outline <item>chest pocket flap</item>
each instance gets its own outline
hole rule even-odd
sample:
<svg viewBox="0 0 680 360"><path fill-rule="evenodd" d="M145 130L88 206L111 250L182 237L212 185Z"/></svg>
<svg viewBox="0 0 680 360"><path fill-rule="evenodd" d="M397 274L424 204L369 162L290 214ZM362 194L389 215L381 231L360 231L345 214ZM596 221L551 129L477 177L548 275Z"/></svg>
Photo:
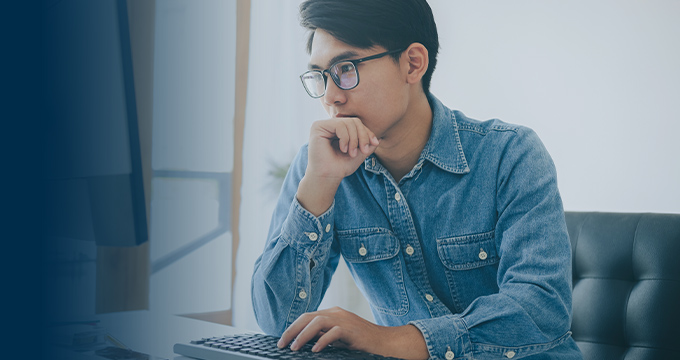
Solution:
<svg viewBox="0 0 680 360"><path fill-rule="evenodd" d="M445 266L452 270L467 270L497 263L499 260L496 249L494 238L494 231L484 233L447 238L437 239L437 248L440 259Z"/></svg>
<svg viewBox="0 0 680 360"><path fill-rule="evenodd" d="M343 257L348 261L354 263L363 263L389 259L397 255L399 251L399 242L395 235L389 230L384 228L364 228L366 229L345 230L341 230L337 233L341 246L341 252Z"/></svg>

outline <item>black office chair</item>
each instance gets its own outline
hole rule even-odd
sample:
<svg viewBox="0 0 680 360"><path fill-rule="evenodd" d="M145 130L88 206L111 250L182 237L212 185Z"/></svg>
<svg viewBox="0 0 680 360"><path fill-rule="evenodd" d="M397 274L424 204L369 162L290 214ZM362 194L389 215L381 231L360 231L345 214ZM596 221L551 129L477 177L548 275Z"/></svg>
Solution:
<svg viewBox="0 0 680 360"><path fill-rule="evenodd" d="M680 214L642 214L622 213L566 212L566 218L572 246L573 262L573 318L572 327L573 337L582 351L586 360L593 359L655 359L680 359Z"/></svg>

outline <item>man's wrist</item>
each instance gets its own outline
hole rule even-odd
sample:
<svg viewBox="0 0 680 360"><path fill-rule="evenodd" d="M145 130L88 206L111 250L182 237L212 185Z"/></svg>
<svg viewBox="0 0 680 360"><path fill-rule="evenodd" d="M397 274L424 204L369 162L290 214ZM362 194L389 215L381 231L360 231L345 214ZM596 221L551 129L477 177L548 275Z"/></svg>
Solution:
<svg viewBox="0 0 680 360"><path fill-rule="evenodd" d="M296 195L297 199L301 206L315 216L318 217L329 209L332 204L339 185L342 179L326 178L317 178L306 175L301 179L298 187L298 191Z"/></svg>
<svg viewBox="0 0 680 360"><path fill-rule="evenodd" d="M429 359L429 352L424 337L418 328L412 325L408 324L403 326L393 327L388 327L387 338L384 343L386 347L381 352L390 356L406 359Z"/></svg>

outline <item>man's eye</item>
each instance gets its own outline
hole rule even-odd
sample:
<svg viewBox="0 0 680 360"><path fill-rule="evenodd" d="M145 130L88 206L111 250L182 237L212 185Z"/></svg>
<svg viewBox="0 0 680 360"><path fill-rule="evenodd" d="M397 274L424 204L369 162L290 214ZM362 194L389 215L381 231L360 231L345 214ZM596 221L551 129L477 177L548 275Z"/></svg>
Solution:
<svg viewBox="0 0 680 360"><path fill-rule="evenodd" d="M347 72L352 71L353 67L351 64L344 64L340 66L340 73L344 73Z"/></svg>

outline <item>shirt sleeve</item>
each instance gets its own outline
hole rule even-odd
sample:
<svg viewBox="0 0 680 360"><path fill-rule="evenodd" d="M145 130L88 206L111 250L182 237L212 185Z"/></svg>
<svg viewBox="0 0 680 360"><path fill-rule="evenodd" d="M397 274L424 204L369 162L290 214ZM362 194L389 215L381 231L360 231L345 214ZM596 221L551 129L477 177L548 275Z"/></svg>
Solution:
<svg viewBox="0 0 680 360"><path fill-rule="evenodd" d="M307 150L305 145L293 161L283 184L282 190L272 218L268 237L264 251L256 261L251 284L253 307L257 321L261 329L269 334L280 336L286 328L302 314L317 309L329 284L339 260L339 249L333 245L334 231L333 215L335 203L322 215L316 217L301 206L295 195L306 168Z"/></svg>
<svg viewBox="0 0 680 360"><path fill-rule="evenodd" d="M514 135L510 136L500 154L496 188L497 207L496 244L500 257L497 278L499 293L478 298L462 313L410 322L423 333L432 359L474 358L481 359L513 358L517 359L547 351L567 341L570 337L571 305L571 252L562 203L557 186L557 176L554 165L547 151L534 132L521 127Z"/></svg>

